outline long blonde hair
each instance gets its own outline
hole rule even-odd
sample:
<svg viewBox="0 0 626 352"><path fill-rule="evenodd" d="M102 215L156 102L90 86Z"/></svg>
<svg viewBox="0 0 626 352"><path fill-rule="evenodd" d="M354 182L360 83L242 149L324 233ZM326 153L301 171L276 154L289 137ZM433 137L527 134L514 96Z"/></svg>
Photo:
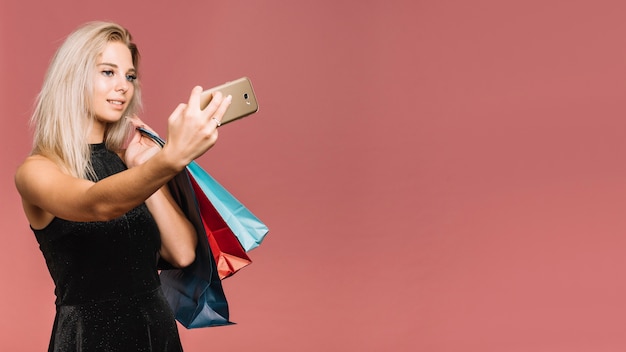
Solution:
<svg viewBox="0 0 626 352"><path fill-rule="evenodd" d="M31 119L34 129L33 147L32 154L41 154L53 160L68 173L78 178L92 178L94 174L90 161L90 147L87 141L87 137L95 119L92 99L94 90L93 84L97 58L104 50L106 45L111 42L120 42L126 45L130 50L134 67L138 73L139 53L130 33L120 25L108 22L90 22L80 27L68 36L55 54L49 67ZM110 150L121 151L130 131L130 124L123 118L116 122L108 125L105 135L105 144ZM131 115L138 112L141 107L141 94L139 82L134 80L134 94L125 113Z"/></svg>

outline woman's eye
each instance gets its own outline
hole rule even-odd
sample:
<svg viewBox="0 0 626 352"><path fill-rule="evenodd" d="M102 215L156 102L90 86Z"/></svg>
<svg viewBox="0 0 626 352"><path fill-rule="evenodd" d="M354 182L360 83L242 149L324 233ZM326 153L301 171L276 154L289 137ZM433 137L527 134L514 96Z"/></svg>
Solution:
<svg viewBox="0 0 626 352"><path fill-rule="evenodd" d="M112 70L103 70L102 73L104 76L111 77L115 74L114 73Z"/></svg>
<svg viewBox="0 0 626 352"><path fill-rule="evenodd" d="M137 78L137 76L132 74L128 74L127 76L126 74L126 79L130 82L134 82Z"/></svg>

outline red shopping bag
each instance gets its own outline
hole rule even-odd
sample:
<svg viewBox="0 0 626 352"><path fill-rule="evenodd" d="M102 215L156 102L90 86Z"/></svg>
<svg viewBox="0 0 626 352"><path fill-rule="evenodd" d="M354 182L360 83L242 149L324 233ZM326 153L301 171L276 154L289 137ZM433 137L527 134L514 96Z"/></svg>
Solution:
<svg viewBox="0 0 626 352"><path fill-rule="evenodd" d="M210 248L216 263L220 280L232 275L242 268L248 265L252 262L235 235L203 192L193 176L189 175L196 197L204 226L206 230Z"/></svg>

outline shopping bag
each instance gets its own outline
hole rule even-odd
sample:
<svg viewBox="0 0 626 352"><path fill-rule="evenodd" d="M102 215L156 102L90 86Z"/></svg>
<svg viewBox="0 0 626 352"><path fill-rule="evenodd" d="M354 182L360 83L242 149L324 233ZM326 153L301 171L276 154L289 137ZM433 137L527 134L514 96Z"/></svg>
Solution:
<svg viewBox="0 0 626 352"><path fill-rule="evenodd" d="M236 237L200 188L196 181L190 176L190 180L195 193L202 219L208 238L210 248L216 263L218 274L221 280L230 276L251 263L250 259Z"/></svg>
<svg viewBox="0 0 626 352"><path fill-rule="evenodd" d="M246 252L250 251L260 245L269 231L268 227L252 213L238 200L211 176L194 161L187 166L187 170L192 178L197 182L201 189L237 238ZM155 134L150 131L143 128L138 128L139 131L153 140L162 147L165 145L165 141Z"/></svg>
<svg viewBox="0 0 626 352"><path fill-rule="evenodd" d="M230 193L211 176L195 162L191 162L187 167L191 177L195 180L209 200L236 236L246 252L259 246L269 231L268 227L261 221Z"/></svg>
<svg viewBox="0 0 626 352"><path fill-rule="evenodd" d="M228 305L218 273L216 264L209 245L207 236L195 193L187 171L182 171L168 183L168 187L174 199L196 230L198 242L196 249L196 257L193 263L188 267L180 269L161 270L160 275L163 292L178 321L186 328L196 328L226 325L230 325Z"/></svg>

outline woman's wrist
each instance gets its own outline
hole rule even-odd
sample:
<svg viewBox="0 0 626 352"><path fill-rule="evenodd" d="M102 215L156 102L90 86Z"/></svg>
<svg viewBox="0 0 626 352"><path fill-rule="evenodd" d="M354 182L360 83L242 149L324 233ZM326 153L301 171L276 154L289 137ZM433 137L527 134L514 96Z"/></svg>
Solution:
<svg viewBox="0 0 626 352"><path fill-rule="evenodd" d="M190 160L188 161L181 158L171 151L167 144L166 144L158 154L153 157L157 157L163 163L167 170L170 170L175 173L178 173L184 170L187 165L192 161Z"/></svg>

